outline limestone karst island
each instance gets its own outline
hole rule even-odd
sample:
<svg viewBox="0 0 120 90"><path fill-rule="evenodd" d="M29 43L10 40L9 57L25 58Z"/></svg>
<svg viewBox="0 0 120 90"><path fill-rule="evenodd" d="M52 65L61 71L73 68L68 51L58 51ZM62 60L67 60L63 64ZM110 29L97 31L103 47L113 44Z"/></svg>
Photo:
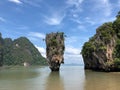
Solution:
<svg viewBox="0 0 120 90"><path fill-rule="evenodd" d="M120 0L0 0L0 90L120 90Z"/></svg>
<svg viewBox="0 0 120 90"><path fill-rule="evenodd" d="M40 53L34 45L25 37L21 37L17 39L13 40L10 38L2 38L2 34L0 34L0 66L7 65L47 65L47 61L49 66L52 71L59 71L61 63L64 63L64 52L65 48L64 41L64 32L53 32L51 33L46 35L45 41L46 43L46 59L43 57L42 57ZM84 68L87 69L95 70L100 71L120 71L120 12L117 13L116 20L112 21L114 22L109 22L105 23L96 29L96 34L92 37L89 40L89 41L84 44L82 49L81 53L83 57L84 64Z"/></svg>
<svg viewBox="0 0 120 90"><path fill-rule="evenodd" d="M52 71L59 71L59 70L61 63L64 63L64 56L63 58L65 46L64 45L64 33L62 32L58 32L56 33L51 33L46 35L46 53L47 59L49 66Z"/></svg>
<svg viewBox="0 0 120 90"><path fill-rule="evenodd" d="M105 23L99 27L97 28L96 33L93 37L90 38L88 42L85 43L83 47L82 52L81 52L83 57L85 68L86 69L90 69L100 71L120 71L120 13L119 11L117 17L116 15L116 20L112 22L109 22Z"/></svg>

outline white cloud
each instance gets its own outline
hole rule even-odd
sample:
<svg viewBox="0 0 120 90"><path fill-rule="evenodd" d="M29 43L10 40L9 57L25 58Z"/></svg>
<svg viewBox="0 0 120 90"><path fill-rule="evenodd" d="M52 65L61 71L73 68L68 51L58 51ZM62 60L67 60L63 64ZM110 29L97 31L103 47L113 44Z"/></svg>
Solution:
<svg viewBox="0 0 120 90"><path fill-rule="evenodd" d="M27 35L30 37L34 37L44 39L45 38L45 34L37 32L31 32Z"/></svg>
<svg viewBox="0 0 120 90"><path fill-rule="evenodd" d="M86 29L84 25L78 25L78 27L76 27L82 31L85 31L86 33Z"/></svg>
<svg viewBox="0 0 120 90"><path fill-rule="evenodd" d="M24 1L21 1L27 5L33 6L36 7L40 7L42 5L40 4L42 0L23 0Z"/></svg>
<svg viewBox="0 0 120 90"><path fill-rule="evenodd" d="M71 37L67 36L67 38L65 40L65 45L68 47L72 47L70 45L76 46L75 45L76 45L80 47L83 42L84 44L84 42L89 40L89 36L69 36ZM80 42L80 43L77 42L81 41ZM76 43L77 44L75 44L75 43Z"/></svg>
<svg viewBox="0 0 120 90"><path fill-rule="evenodd" d="M81 48L80 50L80 48L76 48L71 46L66 46L65 51L65 53L75 55L79 55L80 53Z"/></svg>
<svg viewBox="0 0 120 90"><path fill-rule="evenodd" d="M83 60L81 55L80 54L81 49L80 48L76 48L71 46L66 46L64 57L65 64L74 64L72 63L77 64L83 64ZM43 57L46 57L46 51L44 47L40 47L36 45L35 46L39 51Z"/></svg>
<svg viewBox="0 0 120 90"><path fill-rule="evenodd" d="M107 22L111 22L115 20L117 18L115 17L111 17L109 18L104 18L99 22L103 24L103 23ZM96 20L96 22L97 22L97 21Z"/></svg>
<svg viewBox="0 0 120 90"><path fill-rule="evenodd" d="M80 6L83 1L84 0L67 0L66 3L72 6L75 6L77 8Z"/></svg>
<svg viewBox="0 0 120 90"><path fill-rule="evenodd" d="M81 55L75 55L69 54L65 54L64 56L64 60L65 64L83 64L83 59Z"/></svg>
<svg viewBox="0 0 120 90"><path fill-rule="evenodd" d="M120 5L120 0L118 0L118 4Z"/></svg>
<svg viewBox="0 0 120 90"><path fill-rule="evenodd" d="M19 0L8 0L9 1L17 4L21 4L23 3Z"/></svg>
<svg viewBox="0 0 120 90"><path fill-rule="evenodd" d="M95 7L92 9L100 12L102 13L102 14L106 16L110 16L112 12L112 8L113 8L110 2L108 1L110 0L94 0L95 4Z"/></svg>
<svg viewBox="0 0 120 90"><path fill-rule="evenodd" d="M80 16L77 14L73 14L74 19L75 18L78 18Z"/></svg>
<svg viewBox="0 0 120 90"><path fill-rule="evenodd" d="M61 24L61 23L63 20L65 16L66 15L62 15L54 13L51 17L47 16L45 16L45 18L44 22L48 24L49 25L57 25Z"/></svg>
<svg viewBox="0 0 120 90"><path fill-rule="evenodd" d="M45 56L46 58L46 52L45 48L37 46L36 44L35 46L44 58Z"/></svg>
<svg viewBox="0 0 120 90"><path fill-rule="evenodd" d="M84 0L67 0L66 3L68 6L68 8L71 8L72 7L71 11L70 9L71 13L78 13L84 10L82 9L81 4L82 4Z"/></svg>
<svg viewBox="0 0 120 90"><path fill-rule="evenodd" d="M96 22L91 19L92 18L86 17L85 20L85 22L90 23L88 24L94 25Z"/></svg>
<svg viewBox="0 0 120 90"><path fill-rule="evenodd" d="M80 48L76 48L72 46L66 46L64 58L65 58L65 64L72 64L70 63L79 64L83 64L83 60L81 54L80 56L81 49Z"/></svg>
<svg viewBox="0 0 120 90"><path fill-rule="evenodd" d="M78 24L81 24L84 23L77 18L71 18L72 21Z"/></svg>
<svg viewBox="0 0 120 90"><path fill-rule="evenodd" d="M78 39L78 37L74 36L69 36L71 37L68 36L65 41L66 45L67 46L73 44L71 43L76 43Z"/></svg>
<svg viewBox="0 0 120 90"><path fill-rule="evenodd" d="M2 17L0 17L0 21L2 22L6 22L6 20Z"/></svg>
<svg viewBox="0 0 120 90"><path fill-rule="evenodd" d="M20 26L18 27L17 28L17 29L24 30L26 30L30 28L27 26Z"/></svg>

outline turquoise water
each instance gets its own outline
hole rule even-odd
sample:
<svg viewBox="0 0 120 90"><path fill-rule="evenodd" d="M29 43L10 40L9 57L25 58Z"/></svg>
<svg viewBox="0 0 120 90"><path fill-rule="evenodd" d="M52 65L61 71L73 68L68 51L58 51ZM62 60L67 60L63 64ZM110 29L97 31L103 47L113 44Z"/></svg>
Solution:
<svg viewBox="0 0 120 90"><path fill-rule="evenodd" d="M62 66L60 72L51 72L49 68L47 67L37 67L33 66L35 67L16 67L4 68L0 69L0 90L103 90L120 90L120 73L118 72L107 73L101 72L94 72L89 70L85 71L84 72L83 66Z"/></svg>

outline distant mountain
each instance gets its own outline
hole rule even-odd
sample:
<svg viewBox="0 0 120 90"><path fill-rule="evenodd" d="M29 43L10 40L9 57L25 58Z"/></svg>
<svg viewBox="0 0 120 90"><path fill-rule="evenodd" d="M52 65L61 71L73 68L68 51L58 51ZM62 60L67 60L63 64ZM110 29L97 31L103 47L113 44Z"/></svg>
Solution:
<svg viewBox="0 0 120 90"><path fill-rule="evenodd" d="M2 37L0 37L0 62L3 63L0 65L23 65L23 63L27 63L31 65L47 65L47 62L45 58L43 57L42 56L35 46L25 37L21 37L12 41L12 40L13 39L9 38L2 39ZM5 47L3 48L1 47L2 45ZM4 42L4 46L2 43L3 41ZM4 53L3 51L4 49Z"/></svg>

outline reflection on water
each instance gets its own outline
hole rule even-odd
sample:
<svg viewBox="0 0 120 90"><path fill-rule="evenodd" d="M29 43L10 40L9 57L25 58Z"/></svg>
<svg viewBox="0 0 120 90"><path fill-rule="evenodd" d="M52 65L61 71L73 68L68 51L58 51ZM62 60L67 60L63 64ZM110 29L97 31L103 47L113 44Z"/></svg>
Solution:
<svg viewBox="0 0 120 90"><path fill-rule="evenodd" d="M27 67L29 68L21 67L12 67L14 68L5 69L1 69L0 72L0 90L41 90L39 89L41 88L37 87L41 85L37 85L40 83L42 85L40 82L41 81L36 79L40 76L41 76L41 70L44 68L42 67L43 68L39 67Z"/></svg>
<svg viewBox="0 0 120 90"><path fill-rule="evenodd" d="M32 70L28 68L23 68L25 69L21 68L22 69L17 68L19 69L10 69L4 70L0 72L0 80L20 80L24 79L22 80L26 79L33 78L38 76L38 72L37 72L34 70ZM39 72L39 74L40 74L40 73Z"/></svg>
<svg viewBox="0 0 120 90"><path fill-rule="evenodd" d="M45 85L46 89L44 90L83 90L84 86L84 83L85 79L84 81L85 77L83 67L77 66L63 66L62 68L61 66L61 70L58 74L58 72L51 72L47 78L46 81Z"/></svg>
<svg viewBox="0 0 120 90"><path fill-rule="evenodd" d="M85 75L86 75L85 86L84 90L120 90L120 73L118 72L113 72L109 73L101 72L87 71L86 70Z"/></svg>
<svg viewBox="0 0 120 90"><path fill-rule="evenodd" d="M90 71L88 70L84 71L83 66L62 66L60 72L50 72L49 68L47 67L31 67L27 68L23 67L17 67L6 69L0 69L0 90L120 90L120 84L119 86L120 80L120 72L113 72L109 73L99 72Z"/></svg>
<svg viewBox="0 0 120 90"><path fill-rule="evenodd" d="M61 75L62 79L63 77L64 85L64 90L83 90L84 86L85 76L83 66L82 67L80 66L65 66L61 68L61 73L60 71Z"/></svg>
<svg viewBox="0 0 120 90"><path fill-rule="evenodd" d="M51 72L47 78L46 81L46 85L45 90L64 90L64 86L63 81L61 77L59 72Z"/></svg>

